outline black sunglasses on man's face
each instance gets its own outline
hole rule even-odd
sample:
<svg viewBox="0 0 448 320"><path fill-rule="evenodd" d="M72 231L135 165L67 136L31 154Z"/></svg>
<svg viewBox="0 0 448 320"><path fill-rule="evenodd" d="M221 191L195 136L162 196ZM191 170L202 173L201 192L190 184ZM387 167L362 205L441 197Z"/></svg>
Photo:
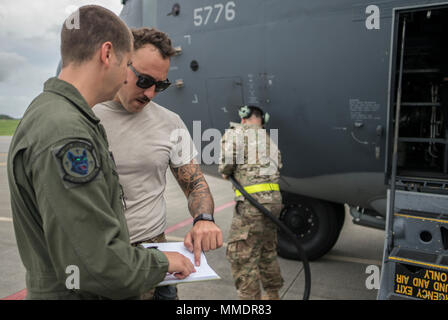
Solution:
<svg viewBox="0 0 448 320"><path fill-rule="evenodd" d="M169 80L167 79L163 81L157 81L152 77L148 75L143 75L136 71L132 64L128 64L128 67L134 72L138 79L136 84L139 88L146 89L150 88L155 85L155 92L161 92L167 89L171 84Z"/></svg>

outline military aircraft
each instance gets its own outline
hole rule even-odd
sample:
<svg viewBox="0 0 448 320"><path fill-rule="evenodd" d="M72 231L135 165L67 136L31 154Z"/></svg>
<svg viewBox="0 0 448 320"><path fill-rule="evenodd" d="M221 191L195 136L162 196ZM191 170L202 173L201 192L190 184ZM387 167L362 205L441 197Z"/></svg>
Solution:
<svg viewBox="0 0 448 320"><path fill-rule="evenodd" d="M172 58L169 77L174 86L156 97L155 101L179 114L193 135L197 134L194 126L200 123L200 130L216 129L223 133L231 121L239 121L237 109L243 105L258 105L272 116L267 129L278 129L278 142L283 158L281 189L284 196L285 208L281 218L301 240L310 260L318 259L332 248L337 240L344 221L346 204L356 224L385 229L387 194L391 179L394 124L400 70L403 77L401 113L399 120L400 131L403 135L398 142L398 171L403 175L417 178L430 177L440 182L447 178L448 151L447 144L447 105L441 103L443 68L446 58L444 24L448 19L448 2L425 0L373 0L368 2L357 0L324 1L320 0L126 0L120 17L131 27L155 27L169 34L178 53ZM279 235L279 254L287 258L297 258L295 247ZM196 147L203 152L211 141L199 133L200 144ZM204 164L204 171L218 176L216 164ZM404 16L408 17L406 35L402 34ZM399 68L401 51L404 58L404 68ZM405 36L406 42L405 51L399 48Z"/></svg>

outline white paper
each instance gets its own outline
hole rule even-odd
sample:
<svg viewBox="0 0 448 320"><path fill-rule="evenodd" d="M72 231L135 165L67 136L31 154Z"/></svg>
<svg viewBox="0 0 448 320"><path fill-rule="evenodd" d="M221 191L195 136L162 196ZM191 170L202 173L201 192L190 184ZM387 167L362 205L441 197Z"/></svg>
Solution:
<svg viewBox="0 0 448 320"><path fill-rule="evenodd" d="M177 252L187 257L191 261L195 268L196 272L192 273L186 278L182 280L177 279L174 275L168 273L163 281L156 286L164 286L174 284L185 283L199 281L212 280L216 280L221 279L216 273L208 264L205 256L203 252L201 254L200 267L196 266L194 262L194 253L191 252L185 247L183 242L168 242L166 243L160 243L142 244L142 246L146 248L157 247L157 249L161 251L172 252Z"/></svg>

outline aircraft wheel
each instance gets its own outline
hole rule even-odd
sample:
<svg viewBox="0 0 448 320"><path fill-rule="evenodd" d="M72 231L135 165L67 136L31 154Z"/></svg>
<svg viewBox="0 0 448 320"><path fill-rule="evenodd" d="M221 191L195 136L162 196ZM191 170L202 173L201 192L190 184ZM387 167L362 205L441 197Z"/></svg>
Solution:
<svg viewBox="0 0 448 320"><path fill-rule="evenodd" d="M337 240L343 225L345 215L343 206L309 198L295 197L286 201L286 204L281 214L280 218L293 232L301 242L309 260L315 260L323 256L333 247ZM278 245L277 249L279 256L287 259L300 260L298 251L292 241L284 233L278 232Z"/></svg>

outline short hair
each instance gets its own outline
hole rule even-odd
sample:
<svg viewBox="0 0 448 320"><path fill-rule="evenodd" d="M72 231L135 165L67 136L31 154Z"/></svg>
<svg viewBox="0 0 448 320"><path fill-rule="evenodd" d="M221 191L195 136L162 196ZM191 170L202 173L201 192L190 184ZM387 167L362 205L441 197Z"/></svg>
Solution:
<svg viewBox="0 0 448 320"><path fill-rule="evenodd" d="M257 118L262 118L264 114L264 112L259 107L255 106L248 106L251 112L250 113L245 119L251 118L253 116Z"/></svg>
<svg viewBox="0 0 448 320"><path fill-rule="evenodd" d="M133 41L131 32L124 22L116 15L111 11L98 5L88 5L80 7L76 13L78 20L78 26L68 26L67 19L63 24L61 32L61 46L62 68L72 63L80 64L91 59L104 43L110 41L120 62L123 54L131 51Z"/></svg>
<svg viewBox="0 0 448 320"><path fill-rule="evenodd" d="M163 58L164 59L169 58L177 53L176 52L172 45L171 39L169 38L167 34L159 30L152 28L142 27L144 28L135 28L131 29L134 39L134 52L146 45L152 45L157 48Z"/></svg>

